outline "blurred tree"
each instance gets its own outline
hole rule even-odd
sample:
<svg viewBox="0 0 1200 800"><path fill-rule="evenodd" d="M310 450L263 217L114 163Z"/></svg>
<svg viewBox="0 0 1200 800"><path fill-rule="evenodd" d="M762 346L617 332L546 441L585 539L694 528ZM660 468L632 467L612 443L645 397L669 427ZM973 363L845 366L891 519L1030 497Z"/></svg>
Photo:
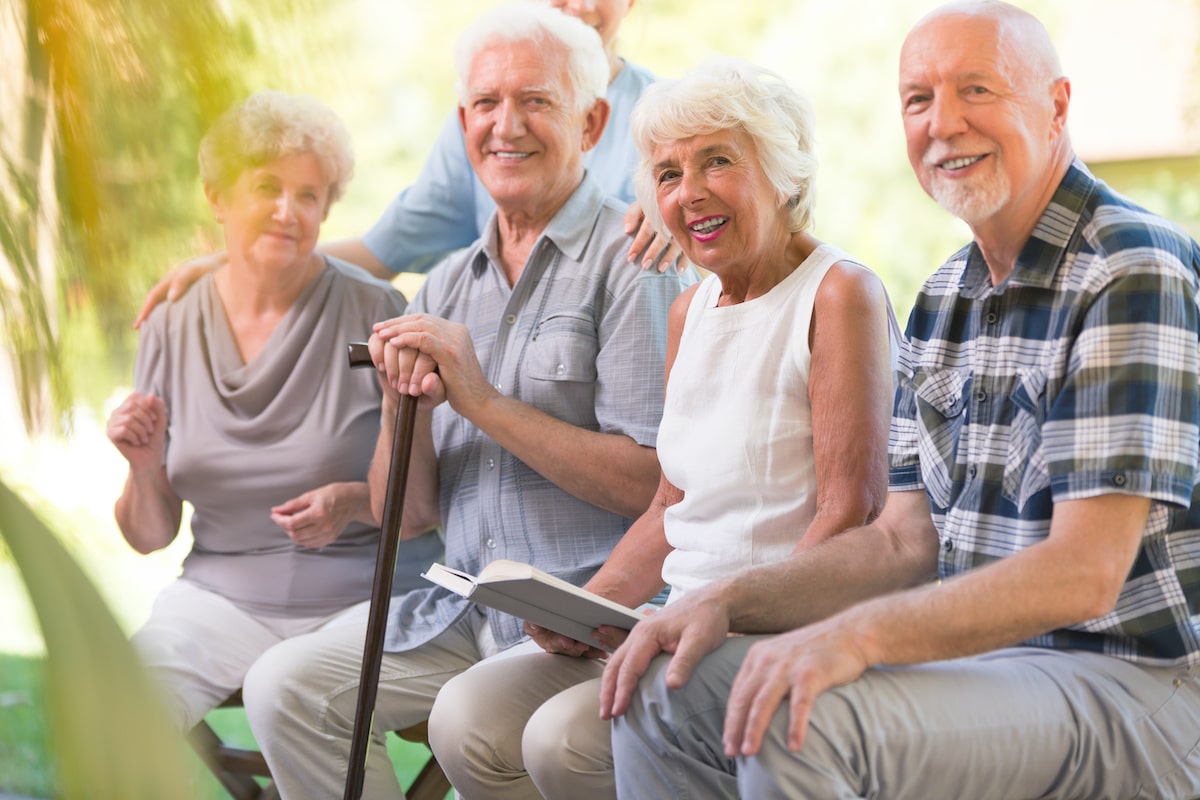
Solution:
<svg viewBox="0 0 1200 800"><path fill-rule="evenodd" d="M286 36L272 31L273 46L307 28L286 23L294 19L319 20L321 0L245 0L236 6L221 0L164 3L157 0L8 0L0 15L0 62L7 80L0 90L0 111L6 123L0 131L0 311L27 429L51 427L72 398L63 357L63 338L76 335L89 372L112 360L126 371L134 341L128 326L149 277L159 275L170 260L204 245L207 216L195 177L198 140L213 118L289 62L273 52L265 59L261 43L273 20L286 28Z"/></svg>

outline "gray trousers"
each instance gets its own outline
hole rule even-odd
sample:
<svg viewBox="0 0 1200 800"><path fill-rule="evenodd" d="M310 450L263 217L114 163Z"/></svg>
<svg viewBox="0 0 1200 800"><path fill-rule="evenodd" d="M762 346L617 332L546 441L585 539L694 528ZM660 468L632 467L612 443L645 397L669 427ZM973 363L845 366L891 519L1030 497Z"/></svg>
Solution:
<svg viewBox="0 0 1200 800"><path fill-rule="evenodd" d="M613 742L619 798L665 798L885 798L889 800L1033 799L1190 798L1200 796L1200 667L1152 668L1097 654L1014 647L978 657L910 667L872 669L855 682L823 694L815 703L803 748L793 753L786 748L787 706L775 713L759 755L732 759L723 754L722 728L729 689L748 648L763 637L732 638L702 662L683 690L667 690L664 680L666 656L659 656L643 678L630 710L614 724Z"/></svg>

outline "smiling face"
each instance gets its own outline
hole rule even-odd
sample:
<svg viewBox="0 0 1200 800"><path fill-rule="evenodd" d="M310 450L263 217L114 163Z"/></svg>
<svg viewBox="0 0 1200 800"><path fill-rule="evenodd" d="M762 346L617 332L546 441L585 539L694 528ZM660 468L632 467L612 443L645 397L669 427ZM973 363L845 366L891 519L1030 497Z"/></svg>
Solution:
<svg viewBox="0 0 1200 800"><path fill-rule="evenodd" d="M229 188L221 190L206 186L206 192L217 219L223 224L227 249L232 262L274 269L288 269L302 264L312 252L318 239L320 227L329 207L329 183L316 156L309 152L280 157L243 171Z"/></svg>
<svg viewBox="0 0 1200 800"><path fill-rule="evenodd" d="M909 159L920 184L937 203L974 227L1009 215L1026 215L1044 208L1046 176L1053 173L1064 131L1067 93L1065 80L1056 81L1041 53L1022 40L1021 21L965 12L936 15L920 23L903 45L900 64L900 95Z"/></svg>
<svg viewBox="0 0 1200 800"><path fill-rule="evenodd" d="M567 81L566 56L561 45L498 41L481 49L474 59L467 82L464 104L458 108L469 159L474 170L504 214L536 215L541 210L559 207L579 185L583 175L583 153L595 145L607 119L607 104L600 99L588 111L577 110L574 95Z"/></svg>
<svg viewBox="0 0 1200 800"><path fill-rule="evenodd" d="M654 149L651 161L658 209L670 233L692 263L721 275L729 275L731 270L753 270L758 263L767 263L784 250L789 237L787 209L762 170L753 141L746 133L737 128L659 144Z"/></svg>

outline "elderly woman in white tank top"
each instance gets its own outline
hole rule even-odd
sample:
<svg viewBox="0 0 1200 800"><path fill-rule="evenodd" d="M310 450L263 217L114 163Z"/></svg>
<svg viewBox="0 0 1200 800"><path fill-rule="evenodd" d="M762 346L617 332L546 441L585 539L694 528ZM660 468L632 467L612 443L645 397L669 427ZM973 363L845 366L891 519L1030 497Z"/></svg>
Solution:
<svg viewBox="0 0 1200 800"><path fill-rule="evenodd" d="M115 510L119 527L131 546L143 554L166 547L179 534L184 500L192 504L192 545L179 578L158 595L148 620L132 639L160 683L177 724L185 731L241 686L246 670L266 650L288 637L330 626L365 623L379 530L369 507L366 475L380 423L381 389L373 371L348 371L345 343L369 336L372 322L402 314L407 302L398 291L353 266L314 252L320 225L352 174L353 160L347 132L334 114L311 98L264 90L219 118L201 142L200 168L206 194L229 251L228 264L204 278L177 302L158 306L142 328L135 368L135 390L110 416L107 435L129 463L128 478ZM439 556L441 540L434 533L403 544L400 584L414 586L420 569Z"/></svg>
<svg viewBox="0 0 1200 800"><path fill-rule="evenodd" d="M679 242L689 260L712 274L679 297L670 313L666 401L657 443L662 473L656 498L586 588L633 608L648 601L666 584L671 588L669 600L751 565L777 560L872 519L885 501L892 360L900 337L882 283L868 268L812 236L812 115L808 104L776 75L743 62L725 59L708 63L682 79L649 87L633 116L634 137L641 155L635 186L648 220ZM533 640L520 655L479 665L445 684L431 715L430 730L435 753L464 799L615 797L608 723L598 718L599 649L526 624ZM615 648L625 632L603 629L597 640Z"/></svg>

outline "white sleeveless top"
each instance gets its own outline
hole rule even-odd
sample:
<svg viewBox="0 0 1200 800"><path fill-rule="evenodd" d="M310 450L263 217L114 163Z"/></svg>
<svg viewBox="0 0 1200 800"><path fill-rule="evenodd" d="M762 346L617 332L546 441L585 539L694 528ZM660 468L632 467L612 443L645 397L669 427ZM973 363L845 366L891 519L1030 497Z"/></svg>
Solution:
<svg viewBox="0 0 1200 800"><path fill-rule="evenodd" d="M783 281L764 295L733 306L717 307L722 285L715 274L702 281L689 307L677 354L668 383L658 439L658 455L665 478L684 492L683 500L665 511L665 536L674 549L665 559L661 576L672 589L668 603L712 581L752 565L779 560L789 554L814 518L816 499L812 422L808 391L811 361L809 331L816 291L833 263L853 260L837 248L823 243Z"/></svg>

